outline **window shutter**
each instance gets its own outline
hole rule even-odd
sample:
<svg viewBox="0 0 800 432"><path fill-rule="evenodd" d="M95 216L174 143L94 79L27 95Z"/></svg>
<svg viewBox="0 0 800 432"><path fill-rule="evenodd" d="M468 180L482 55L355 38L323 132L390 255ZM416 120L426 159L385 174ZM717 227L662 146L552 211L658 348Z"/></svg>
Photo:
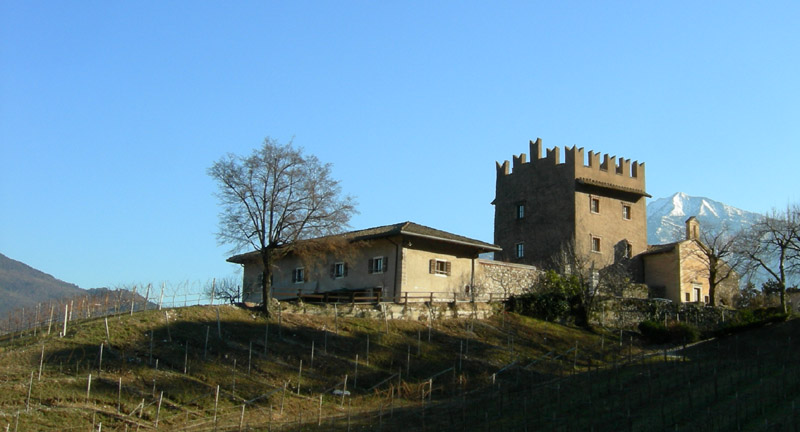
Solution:
<svg viewBox="0 0 800 432"><path fill-rule="evenodd" d="M308 281L308 275L304 268L302 274L303 278L303 281L306 282Z"/></svg>
<svg viewBox="0 0 800 432"><path fill-rule="evenodd" d="M348 274L348 267L347 263L343 263L343 277L346 277Z"/></svg>
<svg viewBox="0 0 800 432"><path fill-rule="evenodd" d="M382 260L382 272L387 272L388 266L388 257L386 256L384 256Z"/></svg>
<svg viewBox="0 0 800 432"><path fill-rule="evenodd" d="M371 274L373 273L374 258L370 258L368 262L368 273Z"/></svg>
<svg viewBox="0 0 800 432"><path fill-rule="evenodd" d="M295 269L292 273L292 283L298 282L297 281L296 277L297 275L297 269Z"/></svg>
<svg viewBox="0 0 800 432"><path fill-rule="evenodd" d="M330 276L332 279L336 277L335 276L336 264L335 263L331 265L330 270Z"/></svg>
<svg viewBox="0 0 800 432"><path fill-rule="evenodd" d="M446 265L446 274L449 276L451 273L451 262L449 261L447 261L445 267Z"/></svg>
<svg viewBox="0 0 800 432"><path fill-rule="evenodd" d="M436 261L435 259L431 259L429 262L429 273L431 274L435 274Z"/></svg>

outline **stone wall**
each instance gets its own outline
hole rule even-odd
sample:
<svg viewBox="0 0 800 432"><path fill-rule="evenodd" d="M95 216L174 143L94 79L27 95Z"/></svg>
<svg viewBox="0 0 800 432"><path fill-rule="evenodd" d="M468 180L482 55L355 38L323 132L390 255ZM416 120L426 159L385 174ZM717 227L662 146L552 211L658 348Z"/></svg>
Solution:
<svg viewBox="0 0 800 432"><path fill-rule="evenodd" d="M597 299L590 317L591 324L609 328L636 329L640 322L650 320L668 324L676 322L688 323L695 326L701 330L713 330L728 321L735 319L739 312L735 310L708 306L696 303L675 303L662 300L629 298L605 297Z"/></svg>
<svg viewBox="0 0 800 432"><path fill-rule="evenodd" d="M477 262L474 287L475 291L475 295L484 296L489 294L498 295L504 297L521 294L529 290L537 281L541 272L539 269L533 266L509 263L505 262L480 259Z"/></svg>
<svg viewBox="0 0 800 432"><path fill-rule="evenodd" d="M492 316L502 309L502 303L460 302L411 303L405 304L388 303L372 304L334 304L315 305L298 302L280 302L281 311L292 313L299 313L323 316L332 316L361 318L426 321L430 318L434 320L457 318L466 318L485 319Z"/></svg>

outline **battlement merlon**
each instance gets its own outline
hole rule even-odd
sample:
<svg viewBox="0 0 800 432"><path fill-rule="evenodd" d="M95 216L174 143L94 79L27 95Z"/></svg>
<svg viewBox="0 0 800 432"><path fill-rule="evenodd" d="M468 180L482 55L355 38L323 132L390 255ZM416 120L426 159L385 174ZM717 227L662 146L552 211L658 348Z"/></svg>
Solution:
<svg viewBox="0 0 800 432"><path fill-rule="evenodd" d="M498 177L512 175L524 166L530 166L538 171L547 169L552 166L565 165L574 171L575 179L584 178L600 182L615 184L634 190L645 192L645 164L628 159L602 154L601 162L601 154L589 150L587 158L583 148L571 147L564 147L564 162L562 163L560 157L560 147L556 147L546 150L544 159L542 156L542 139L537 137L536 141L530 141L530 151L531 159L529 163L524 153L513 157L513 169L506 160L503 164L497 163Z"/></svg>

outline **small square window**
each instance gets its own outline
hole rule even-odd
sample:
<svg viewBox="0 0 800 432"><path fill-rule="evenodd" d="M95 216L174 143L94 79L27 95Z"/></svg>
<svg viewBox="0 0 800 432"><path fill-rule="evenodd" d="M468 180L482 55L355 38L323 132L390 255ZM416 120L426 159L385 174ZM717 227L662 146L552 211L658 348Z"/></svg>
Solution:
<svg viewBox="0 0 800 432"><path fill-rule="evenodd" d="M524 256L524 244L522 243L517 243L515 246L516 258L523 258Z"/></svg>
<svg viewBox="0 0 800 432"><path fill-rule="evenodd" d="M525 204L517 204L516 209L516 219L523 219L525 216Z"/></svg>
<svg viewBox="0 0 800 432"><path fill-rule="evenodd" d="M600 253L601 249L601 239L598 237L592 237L591 240L591 247L592 252Z"/></svg>
<svg viewBox="0 0 800 432"><path fill-rule="evenodd" d="M342 262L338 262L333 264L331 270L331 278L342 278L347 276L347 267L346 263Z"/></svg>
<svg viewBox="0 0 800 432"><path fill-rule="evenodd" d="M628 220L632 219L631 218L631 206L627 205L623 205L622 209L622 213L623 219Z"/></svg>
<svg viewBox="0 0 800 432"><path fill-rule="evenodd" d="M598 198L591 197L590 200L590 211L593 213L599 213L600 211L600 202Z"/></svg>
<svg viewBox="0 0 800 432"><path fill-rule="evenodd" d="M690 302L691 301L690 297L690 293L686 292L685 295L685 300L686 302Z"/></svg>
<svg viewBox="0 0 800 432"><path fill-rule="evenodd" d="M382 273L386 272L387 268L387 257L374 257L369 260L369 273L376 274Z"/></svg>
<svg viewBox="0 0 800 432"><path fill-rule="evenodd" d="M304 268L302 267L298 267L293 270L292 277L292 282L295 283L303 283L305 280L305 275Z"/></svg>

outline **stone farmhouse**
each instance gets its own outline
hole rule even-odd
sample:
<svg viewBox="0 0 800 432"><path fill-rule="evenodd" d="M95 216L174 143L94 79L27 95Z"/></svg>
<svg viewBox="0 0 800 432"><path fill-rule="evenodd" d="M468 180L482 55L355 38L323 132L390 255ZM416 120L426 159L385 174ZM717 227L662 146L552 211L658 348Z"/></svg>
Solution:
<svg viewBox="0 0 800 432"><path fill-rule="evenodd" d="M520 292L534 284L542 268L554 268L553 258L567 250L589 266L593 282L599 287L602 273L611 268L624 268L632 282L646 284L649 297L666 298L675 302L708 302L708 268L698 251L702 248L696 219L687 220L687 238L683 241L665 245L648 246L647 241L645 172L644 163L593 152L585 153L583 148L565 148L563 161L559 147L547 149L543 158L542 139L530 142L530 162L524 153L497 166L493 244L409 222L353 231L336 236L350 245L347 252L315 257L311 260L290 253L275 262L272 284L275 299L289 299L324 294L364 295L383 301L416 302L443 300L473 300L503 297ZM263 302L260 287L261 264L256 251L231 257L227 260L244 266L242 301L256 303ZM727 282L717 297L728 305L739 279L733 278ZM494 260L480 258L486 253L494 253Z"/></svg>
<svg viewBox="0 0 800 432"><path fill-rule="evenodd" d="M499 298L518 291L521 286L530 287L538 274L534 267L493 261L479 258L482 253L501 251L498 246L410 222L396 224L345 233L339 235L353 246L338 255L317 256L309 260L291 253L278 261L273 274L273 296L278 299L291 299L313 294L365 295L384 301L407 302L421 302L433 300L465 300ZM257 303L263 302L260 287L261 266L257 251L231 257L227 261L244 265L243 286L243 301Z"/></svg>

